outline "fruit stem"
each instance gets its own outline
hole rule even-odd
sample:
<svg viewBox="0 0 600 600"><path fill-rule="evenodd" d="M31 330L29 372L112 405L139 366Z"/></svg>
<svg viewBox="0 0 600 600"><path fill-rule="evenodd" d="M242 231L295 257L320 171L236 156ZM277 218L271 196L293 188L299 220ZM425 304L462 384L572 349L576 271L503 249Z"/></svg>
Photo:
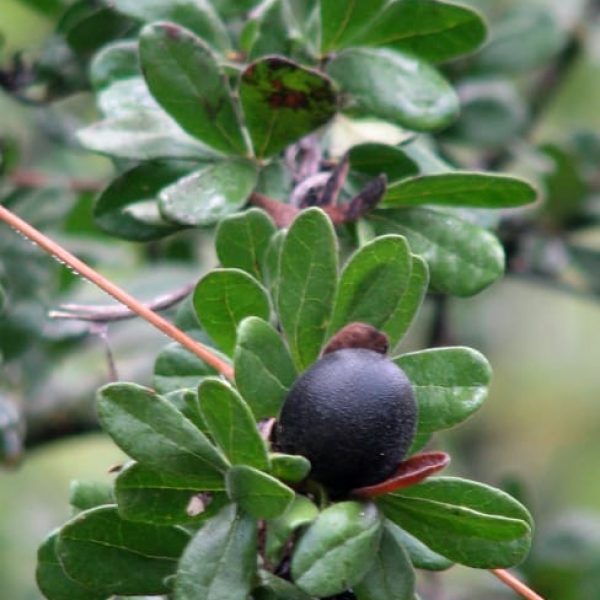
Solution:
<svg viewBox="0 0 600 600"><path fill-rule="evenodd" d="M47 253L53 256L127 307L132 311L197 356L228 379L232 380L234 375L233 367L217 356L212 350L196 341L158 314L104 277L65 249L0 204L0 219L19 233L37 245Z"/></svg>
<svg viewBox="0 0 600 600"><path fill-rule="evenodd" d="M506 570L504 569L491 569L490 572L509 587L524 598L528 600L544 600L544 598L532 590Z"/></svg>

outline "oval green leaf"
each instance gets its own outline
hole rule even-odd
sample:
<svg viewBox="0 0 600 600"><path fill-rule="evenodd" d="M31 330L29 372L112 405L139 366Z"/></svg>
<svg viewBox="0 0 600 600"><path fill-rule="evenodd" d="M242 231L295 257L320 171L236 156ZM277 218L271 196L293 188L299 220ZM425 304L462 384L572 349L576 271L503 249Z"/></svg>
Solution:
<svg viewBox="0 0 600 600"><path fill-rule="evenodd" d="M285 238L280 258L277 306L282 327L286 335L292 356L298 369L303 370L313 362L319 354L331 314L333 300L337 284L337 243L334 229L325 213L316 207L302 212L294 221Z"/></svg>
<svg viewBox="0 0 600 600"><path fill-rule="evenodd" d="M258 175L255 165L246 160L232 160L218 162L207 166L184 177L162 190L159 197L160 212L169 220L181 225L196 226L210 226L216 224L223 218L240 209L246 202L256 184Z"/></svg>
<svg viewBox="0 0 600 600"><path fill-rule="evenodd" d="M428 434L457 425L469 417L478 410L486 398L492 373L489 363L482 354L470 348L462 347L449 347L432 349L403 355L394 359L395 363L404 370L410 381L415 392L419 408L418 434Z"/></svg>
<svg viewBox="0 0 600 600"><path fill-rule="evenodd" d="M261 157L274 155L293 143L329 121L336 113L336 96L329 78L317 71L303 67L285 58L272 56L257 61L248 66L242 75L239 92L247 126L253 143L256 155Z"/></svg>
<svg viewBox="0 0 600 600"><path fill-rule="evenodd" d="M398 538L408 555L414 567L422 570L437 571L445 570L453 566L453 562L428 548L425 544L401 528L397 527L395 531ZM386 524L394 524L388 519Z"/></svg>
<svg viewBox="0 0 600 600"><path fill-rule="evenodd" d="M235 465L227 473L226 478L227 492L232 501L236 503L247 513L257 519L273 519L284 513L294 498L294 491L274 477L247 465Z"/></svg>
<svg viewBox="0 0 600 600"><path fill-rule="evenodd" d="M152 94L165 111L174 118L185 131L213 148L226 153L246 154L246 147L238 115L225 74L221 70L211 50L191 32L172 23L154 23L145 27L140 36L140 58L145 79Z"/></svg>
<svg viewBox="0 0 600 600"><path fill-rule="evenodd" d="M291 482L299 482L306 478L310 472L311 466L310 462L304 457L300 455L291 455L280 453L274 453L270 455L271 465L271 473L280 480Z"/></svg>
<svg viewBox="0 0 600 600"><path fill-rule="evenodd" d="M471 172L453 172L444 174L424 175L398 182L389 186L380 207L411 206L427 204L492 209L517 207L534 202L536 198L536 191L528 182L514 177L503 175Z"/></svg>
<svg viewBox="0 0 600 600"><path fill-rule="evenodd" d="M498 239L489 231L446 213L422 208L378 211L370 216L378 235L386 233L395 233L403 235L408 239L412 251L424 258L428 263L432 287L438 291L460 296L469 296L477 293L501 277L504 271L504 250Z"/></svg>
<svg viewBox="0 0 600 600"><path fill-rule="evenodd" d="M385 522L379 549L372 566L365 576L353 589L358 600L414 600L415 588L415 574L409 558L403 546L403 542L399 534L399 528L389 520Z"/></svg>
<svg viewBox="0 0 600 600"><path fill-rule="evenodd" d="M215 244L217 255L223 267L242 269L260 281L262 277L262 264L270 239L277 229L270 218L263 210L252 208L242 213L231 215L220 222L216 232Z"/></svg>
<svg viewBox="0 0 600 600"><path fill-rule="evenodd" d="M350 108L363 114L371 115L416 131L426 131L438 129L448 125L457 118L459 106L458 99L453 89L437 70L422 59L390 49L354 48L341 52L328 64L327 71L339 85L350 97Z"/></svg>
<svg viewBox="0 0 600 600"><path fill-rule="evenodd" d="M196 312L202 327L228 356L232 355L235 347L237 327L242 320L250 316L256 316L268 321L270 311L269 300L266 291L256 280L246 273L238 269L215 269L202 278L196 287L193 299Z"/></svg>
<svg viewBox="0 0 600 600"><path fill-rule="evenodd" d="M350 170L363 174L369 175L375 177L382 174L386 175L389 184L404 178L409 177L418 173L419 169L418 165L399 147L380 143L364 143L353 146L349 152Z"/></svg>
<svg viewBox="0 0 600 600"><path fill-rule="evenodd" d="M99 419L105 431L112 437L116 444L135 460L153 469L164 470L188 476L192 482L201 489L222 489L222 472L227 466L226 460L201 431L169 402L149 389L132 383L114 383L99 389L97 405Z"/></svg>
<svg viewBox="0 0 600 600"><path fill-rule="evenodd" d="M174 600L197 600L201 598L209 598L213 600L247 600L251 587L251 583L256 571L257 523L255 519L242 513L238 513L235 505L229 504L207 522L194 537L187 547L181 558L175 582Z"/></svg>
<svg viewBox="0 0 600 600"><path fill-rule="evenodd" d="M257 419L277 416L289 389L296 379L296 370L288 350L278 332L267 322L256 317L248 317L239 325L236 349L234 355L234 365L236 385L242 396L248 403Z"/></svg>
<svg viewBox="0 0 600 600"><path fill-rule="evenodd" d="M323 511L309 527L297 543L292 560L292 578L301 589L314 596L328 596L340 593L358 583L370 568L377 553L381 536L383 523L381 515L372 503L342 502L333 505Z"/></svg>
<svg viewBox="0 0 600 600"><path fill-rule="evenodd" d="M269 461L265 444L257 429L256 422L249 407L235 390L228 384L218 378L206 378L199 386L198 393L201 412L213 438L233 465L240 464L249 465L261 470L269 470Z"/></svg>
<svg viewBox="0 0 600 600"><path fill-rule="evenodd" d="M59 559L68 577L86 587L103 592L106 596L115 594L130 595L161 595L170 591L166 582L176 571L179 558L189 540L188 534L179 528L158 526L145 523L135 523L121 519L115 506L103 506L80 513L60 530L56 548Z"/></svg>
<svg viewBox="0 0 600 600"><path fill-rule="evenodd" d="M436 552L455 562L468 566L485 569L510 567L519 564L525 557L530 549L532 530L531 516L521 504L504 492L483 484L451 477L431 479L398 492L380 497L378 504L389 519L416 537Z"/></svg>
<svg viewBox="0 0 600 600"><path fill-rule="evenodd" d="M69 493L69 503L75 511L87 510L99 506L107 504L114 504L115 501L112 484L100 482L83 480L75 480L71 482Z"/></svg>

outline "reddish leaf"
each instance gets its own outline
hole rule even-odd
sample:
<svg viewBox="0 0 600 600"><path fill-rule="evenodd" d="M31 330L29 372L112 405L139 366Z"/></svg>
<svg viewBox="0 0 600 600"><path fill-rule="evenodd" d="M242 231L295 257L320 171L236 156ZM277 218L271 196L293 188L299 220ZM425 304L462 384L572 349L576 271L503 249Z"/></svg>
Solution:
<svg viewBox="0 0 600 600"><path fill-rule="evenodd" d="M386 354L389 343L388 336L369 324L359 322L355 322L347 325L337 332L329 341L322 353L324 355L346 348L363 348L375 351L381 354Z"/></svg>
<svg viewBox="0 0 600 600"><path fill-rule="evenodd" d="M371 498L396 491L413 485L419 483L430 476L445 468L450 463L450 456L443 452L427 452L415 455L401 463L393 476L378 484L364 487L353 490L353 495L365 498Z"/></svg>

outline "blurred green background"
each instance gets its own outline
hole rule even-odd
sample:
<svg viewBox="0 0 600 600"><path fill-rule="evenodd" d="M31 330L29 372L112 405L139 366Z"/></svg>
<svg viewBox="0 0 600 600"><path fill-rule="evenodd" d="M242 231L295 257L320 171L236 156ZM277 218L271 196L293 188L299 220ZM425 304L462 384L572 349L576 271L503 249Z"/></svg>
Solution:
<svg viewBox="0 0 600 600"><path fill-rule="evenodd" d="M452 343L475 346L487 356L495 370L491 394L481 411L459 430L446 433L436 441L453 454L452 474L474 477L495 485L519 485L539 525L534 557L553 551L556 537L571 532L576 540L561 541L579 568L600 572L600 371L600 309L595 299L523 279L507 278L474 298L450 300ZM0 472L0 597L9 600L39 600L34 577L36 547L47 533L68 518L69 482L75 478L106 480L109 467L122 459L118 450L104 435L94 434L48 444L29 453L19 469ZM537 143L561 142L572 129L600 132L600 27L556 95L544 110L534 133ZM94 388L106 379L103 346L95 339L90 339L82 352L58 360L47 394L67 395L92 401ZM0 0L0 29L5 35L4 55L17 50L35 53L54 27L53 21L18 0ZM120 374L147 383L152 358L165 342L141 323L129 323L111 327ZM457 569L443 577L445 599L494 598L513 598L488 576ZM109 246L98 250L104 271L121 283L144 277L130 244L111 241ZM27 150L43 164L60 164L65 172L106 173L107 161L71 150L52 155L53 146L34 146ZM23 140L35 139L38 113L15 105L0 93L0 134L10 133ZM536 1L563 23L573 19L583 2ZM432 307L426 305L404 348L423 348ZM557 592L556 600L592 600L600 598L600 585L597 575L579 595ZM470 0L493 18L515 2ZM182 265L168 275L176 283L201 270ZM556 565L564 563L564 573L557 567L556 574L567 587L573 566L559 554ZM39 252L32 259L49 268L59 268ZM154 273L154 281L165 287L165 272ZM94 290L83 290L84 297L100 301ZM90 99L82 98L80 106L89 111ZM524 568L535 578L536 564ZM514 170L527 172L527 168L517 162ZM153 289L146 278L144 294ZM13 235L4 228L0 237Z"/></svg>

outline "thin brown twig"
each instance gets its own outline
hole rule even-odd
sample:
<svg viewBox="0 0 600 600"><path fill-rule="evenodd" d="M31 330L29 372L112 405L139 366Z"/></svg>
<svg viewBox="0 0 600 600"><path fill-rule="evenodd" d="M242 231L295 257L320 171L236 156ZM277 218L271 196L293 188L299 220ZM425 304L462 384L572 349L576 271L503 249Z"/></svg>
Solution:
<svg viewBox="0 0 600 600"><path fill-rule="evenodd" d="M62 304L59 310L53 310L48 313L48 316L53 319L77 320L101 323L105 323L123 320L137 317L137 313L124 306L87 305L73 304ZM154 311L162 311L172 307L180 302L190 294L196 284L189 283L174 291L164 294L144 303L146 307Z"/></svg>
<svg viewBox="0 0 600 600"><path fill-rule="evenodd" d="M506 585L527 600L544 600L544 598L536 593L505 569L491 569L490 572Z"/></svg>
<svg viewBox="0 0 600 600"><path fill-rule="evenodd" d="M18 232L36 244L46 252L55 257L134 312L165 334L179 343L202 360L214 368L228 379L233 380L233 367L214 354L212 350L196 341L168 321L107 279L65 249L4 207L0 205L0 221L3 221Z"/></svg>

